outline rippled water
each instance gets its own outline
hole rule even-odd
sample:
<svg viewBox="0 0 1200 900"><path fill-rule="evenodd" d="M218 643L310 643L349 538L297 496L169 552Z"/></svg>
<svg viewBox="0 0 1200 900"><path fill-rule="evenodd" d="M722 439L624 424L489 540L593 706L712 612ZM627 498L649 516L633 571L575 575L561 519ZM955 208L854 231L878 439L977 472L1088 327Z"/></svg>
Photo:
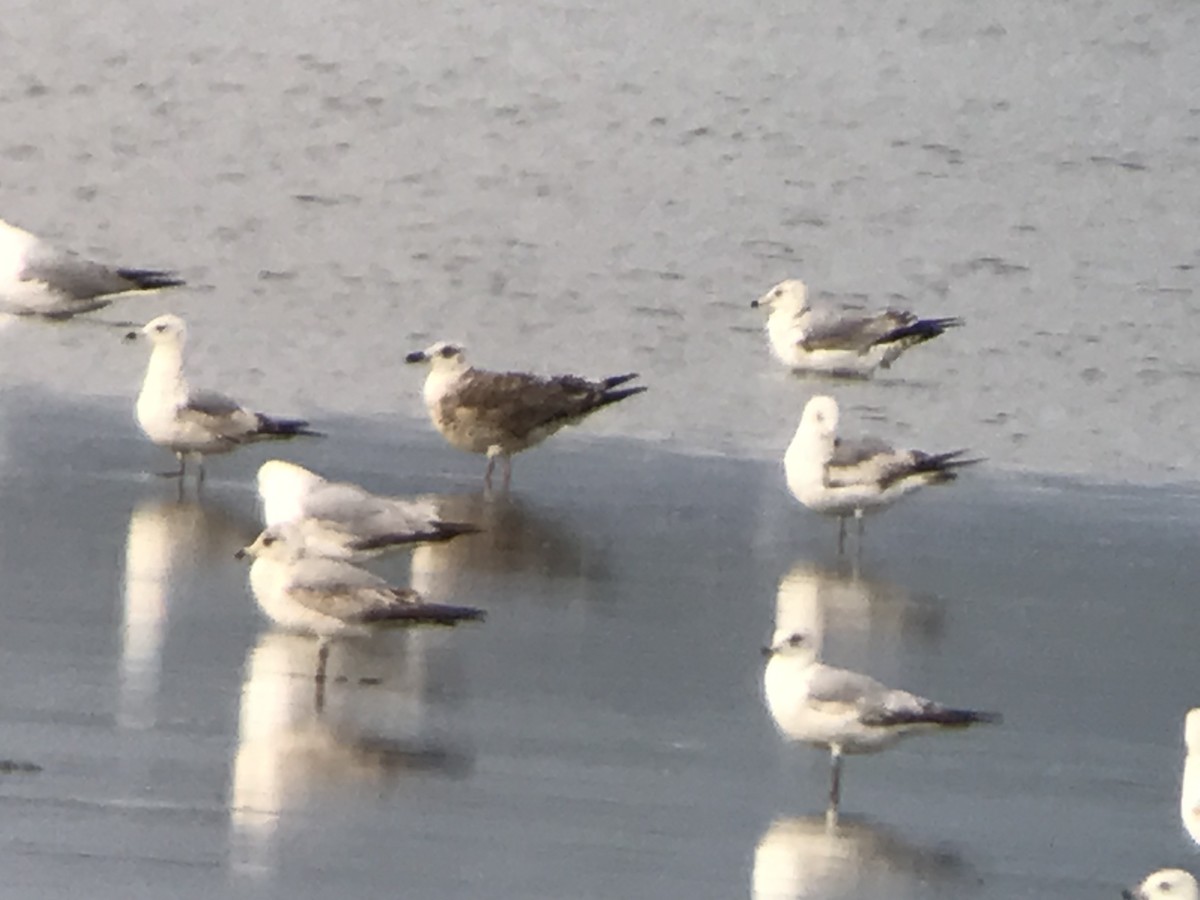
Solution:
<svg viewBox="0 0 1200 900"><path fill-rule="evenodd" d="M180 269L193 285L64 325L0 322L0 563L6 600L0 664L0 794L13 835L0 851L11 892L148 896L676 897L1105 897L1163 862L1195 868L1195 847L1178 818L1183 714L1195 703L1194 588L1195 481L1197 359L1190 327L1196 276L1198 15L1190 3L963 3L491 4L131 2L105 7L20 2L1 19L0 215L90 256ZM430 595L487 607L484 626L338 646L325 709L314 706L311 641L272 632L254 608L232 551L256 531L250 476L266 449L215 461L204 502L183 502L145 473L166 462L131 423L146 352L89 320L142 320L169 309L189 318L195 379L277 413L308 413L332 434L285 455L381 491L435 493L483 534L381 563L379 570ZM761 703L761 645L783 613L822 631L828 661L955 703L1001 710L1005 724L847 762L842 820L824 822L825 758L782 743ZM478 459L447 451L429 429L404 352L442 336L463 340L483 366L608 373L638 369L653 390L517 461L512 497L481 497ZM838 559L829 523L803 512L784 491L776 462L808 397L820 389L843 399L848 427L935 447L972 446L989 464L870 523L863 559ZM796 379L771 360L752 299L790 275L833 300L964 316L968 326L915 351L871 384Z"/></svg>
<svg viewBox="0 0 1200 900"><path fill-rule="evenodd" d="M878 383L835 387L853 410L847 426L932 446L972 446L999 467L1158 483L1195 480L1197 356L1190 326L1198 260L1192 225L1198 199L1197 12L1189 3L958 4L953 2L685 4L415 4L310 2L283 15L269 3L129 3L95 16L85 4L26 4L0 30L10 78L0 92L3 215L77 249L107 258L181 268L193 290L124 304L117 315L141 319L170 308L187 314L195 327L194 366L211 381L299 411L420 415L416 376L400 364L401 352L443 335L466 342L483 366L643 373L655 392L590 427L700 450L774 457L786 443L806 397L829 386L793 378L770 359L751 300L782 276L801 276L833 299L963 316L969 327L913 352ZM90 330L10 328L0 338L3 381L121 397L135 392L143 359Z"/></svg>

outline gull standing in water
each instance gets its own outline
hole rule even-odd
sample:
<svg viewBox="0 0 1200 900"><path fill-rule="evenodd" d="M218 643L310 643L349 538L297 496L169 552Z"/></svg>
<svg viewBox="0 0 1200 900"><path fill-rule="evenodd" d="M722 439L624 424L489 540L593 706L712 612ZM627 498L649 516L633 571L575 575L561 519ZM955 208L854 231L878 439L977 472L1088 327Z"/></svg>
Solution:
<svg viewBox="0 0 1200 900"><path fill-rule="evenodd" d="M319 432L308 430L306 421L273 418L247 409L231 398L218 393L191 389L183 372L183 353L186 336L185 322L175 315L167 314L153 319L138 332L128 333L126 340L136 339L140 334L149 338L153 347L142 388L136 403L136 418L144 433L156 444L174 452L179 461L179 470L167 475L183 478L188 457L196 458L199 466L198 481L204 480L203 456L228 452L243 444L272 439L284 439L302 435L320 436Z"/></svg>
<svg viewBox="0 0 1200 900"><path fill-rule="evenodd" d="M316 635L321 640L316 681L323 681L330 639L351 636L365 636L383 626L424 624L447 625L484 618L485 613L478 608L428 603L414 590L393 587L374 574L342 560L305 556L303 539L298 537L293 523L284 523L265 529L252 544L237 553L239 558L251 555L250 587L262 611L283 629Z"/></svg>
<svg viewBox="0 0 1200 900"><path fill-rule="evenodd" d="M975 723L1000 722L999 714L949 707L901 690L889 688L867 675L826 665L819 661L819 650L808 635L785 627L776 631L770 646L762 650L768 659L764 674L764 689L768 709L782 735L788 739L828 747L831 759L830 810L836 812L839 805L842 755L874 753L889 747L909 734L965 727Z"/></svg>
<svg viewBox="0 0 1200 900"><path fill-rule="evenodd" d="M770 310L767 331L773 352L784 364L794 369L834 375L867 377L877 368L888 368L907 349L941 335L949 328L961 325L961 320L955 317L922 319L910 312L892 309L868 315L855 315L833 310L817 311L809 304L806 286L801 280L791 279L778 284L760 298L751 302L752 308L765 307Z"/></svg>
<svg viewBox="0 0 1200 900"><path fill-rule="evenodd" d="M168 271L111 266L88 260L40 239L33 234L0 219L0 311L20 315L38 315L53 319L68 319L77 314L92 311L109 305L116 295L179 286L186 283Z"/></svg>
<svg viewBox="0 0 1200 900"><path fill-rule="evenodd" d="M504 460L503 484L507 487L511 477L511 455L536 445L566 425L573 425L600 408L648 390L645 386L619 387L638 377L636 372L593 381L572 374L544 377L518 372L499 373L468 367L462 346L441 342L407 355L407 363L428 363L431 367L423 388L424 400L434 425L451 445L470 452L487 454L488 462L484 483L489 486L497 457Z"/></svg>
<svg viewBox="0 0 1200 900"><path fill-rule="evenodd" d="M877 439L850 441L837 437L839 411L837 401L828 396L814 396L806 405L798 427L785 455L785 469L788 488L797 500L814 511L839 517L839 552L844 547L845 517L852 515L857 519L860 538L863 531L863 514L885 508L905 494L929 484L940 484L956 479L956 469L982 461L976 458L962 459L965 449L932 455L918 450L898 450Z"/></svg>
<svg viewBox="0 0 1200 900"><path fill-rule="evenodd" d="M1200 892L1197 881L1191 873L1181 869L1163 869L1150 874L1135 888L1123 890L1121 896L1127 900L1198 900Z"/></svg>
<svg viewBox="0 0 1200 900"><path fill-rule="evenodd" d="M390 550L420 542L437 542L480 531L473 525L438 519L437 505L434 501L377 496L352 483L332 482L301 466L281 460L268 460L258 470L257 484L265 526L270 527L287 521L297 526L293 535L302 541L306 555L351 560L368 558Z"/></svg>

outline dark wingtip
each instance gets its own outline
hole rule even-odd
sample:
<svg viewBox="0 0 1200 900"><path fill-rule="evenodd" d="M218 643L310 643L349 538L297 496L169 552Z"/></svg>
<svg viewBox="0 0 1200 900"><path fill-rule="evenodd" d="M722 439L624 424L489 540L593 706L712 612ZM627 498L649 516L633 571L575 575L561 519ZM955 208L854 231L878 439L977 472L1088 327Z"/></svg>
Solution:
<svg viewBox="0 0 1200 900"><path fill-rule="evenodd" d="M162 270L156 270L123 268L116 271L119 276L133 283L140 289L149 290L186 285L186 281L177 277L173 272Z"/></svg>

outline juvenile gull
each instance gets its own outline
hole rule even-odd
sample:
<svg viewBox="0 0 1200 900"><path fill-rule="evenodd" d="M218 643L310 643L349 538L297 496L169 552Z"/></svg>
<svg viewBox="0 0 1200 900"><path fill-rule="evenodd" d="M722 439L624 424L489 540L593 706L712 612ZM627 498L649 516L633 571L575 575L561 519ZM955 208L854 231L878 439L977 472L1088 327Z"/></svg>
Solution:
<svg viewBox="0 0 1200 900"><path fill-rule="evenodd" d="M238 553L239 558L249 555L254 558L249 574L251 590L262 611L283 629L316 635L322 641L318 666L318 681L322 681L329 639L347 636L364 636L383 626L421 624L454 625L462 621L483 619L485 613L477 608L428 603L414 590L393 587L376 575L342 560L306 556L302 539L297 536L294 523L283 523L265 529L253 543Z"/></svg>
<svg viewBox="0 0 1200 900"><path fill-rule="evenodd" d="M929 484L940 484L956 479L958 468L982 461L975 458L963 459L963 449L932 455L918 450L898 450L877 439L847 440L837 437L839 411L837 402L830 396L812 397L805 407L798 427L785 455L785 470L788 487L797 500L814 511L839 517L839 550L844 542L845 518L851 514L856 518L861 537L864 514L885 508L905 494Z"/></svg>
<svg viewBox="0 0 1200 900"><path fill-rule="evenodd" d="M511 455L536 445L566 425L575 424L598 409L647 390L646 386L619 387L638 377L636 372L593 381L572 375L542 377L527 373L486 371L467 366L463 347L439 341L425 350L407 354L407 363L429 363L430 371L423 388L424 401L436 428L451 445L466 451L488 455L485 483L489 486L497 457L503 459L505 488L511 479Z"/></svg>
<svg viewBox="0 0 1200 900"><path fill-rule="evenodd" d="M1163 869L1150 874L1135 888L1122 890L1122 897L1126 900L1196 900L1200 895L1200 889L1194 876L1183 869Z"/></svg>
<svg viewBox="0 0 1200 900"><path fill-rule="evenodd" d="M816 647L808 635L785 628L777 629L770 646L763 649L768 660L763 677L767 706L780 732L788 739L828 747L831 759L830 810L837 810L839 799L842 755L874 753L890 747L901 738L911 734L964 727L975 723L1000 721L999 714L949 707L901 690L889 688L866 675L822 664Z"/></svg>
<svg viewBox="0 0 1200 900"><path fill-rule="evenodd" d="M77 314L102 308L110 304L116 295L183 285L184 281L167 271L110 266L85 259L69 251L60 249L22 229L0 219L0 311L21 315L39 315L54 319L67 319Z"/></svg>
<svg viewBox="0 0 1200 900"><path fill-rule="evenodd" d="M296 536L303 541L306 555L350 560L367 558L400 547L420 542L445 541L460 535L480 531L475 525L440 520L435 502L376 496L354 484L330 481L304 467L281 460L269 460L258 470L257 485L265 525L269 527L285 522L296 524Z"/></svg>
<svg viewBox="0 0 1200 900"><path fill-rule="evenodd" d="M180 464L178 472L167 474L183 478L189 456L198 460L200 481L204 478L203 456L228 452L243 444L272 439L285 439L300 435L320 435L308 429L306 421L273 418L247 409L231 398L218 393L191 389L183 373L183 352L186 336L186 324L177 316L167 314L151 320L139 331L151 340L153 347L142 388L136 403L136 420L151 441L174 452ZM126 339L135 339L139 332L130 332Z"/></svg>
<svg viewBox="0 0 1200 900"><path fill-rule="evenodd" d="M892 309L867 315L856 315L834 310L818 310L809 305L806 286L801 280L791 279L778 284L760 298L751 302L752 308L767 307L770 311L767 330L773 353L785 364L795 369L836 375L869 376L877 367L888 368L906 349L941 335L948 328L962 325L961 320L955 317L922 319L910 312Z"/></svg>

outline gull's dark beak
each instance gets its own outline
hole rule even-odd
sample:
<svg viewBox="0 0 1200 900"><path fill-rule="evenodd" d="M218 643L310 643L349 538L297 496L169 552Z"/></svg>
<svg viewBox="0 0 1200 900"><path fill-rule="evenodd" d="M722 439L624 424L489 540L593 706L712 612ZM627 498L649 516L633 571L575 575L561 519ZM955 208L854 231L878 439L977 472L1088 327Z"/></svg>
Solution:
<svg viewBox="0 0 1200 900"><path fill-rule="evenodd" d="M405 362L410 364L417 363L426 362L428 358L424 351L413 351L405 356Z"/></svg>
<svg viewBox="0 0 1200 900"><path fill-rule="evenodd" d="M775 651L773 647L769 646L763 646L760 651L762 656L766 658L773 656Z"/></svg>
<svg viewBox="0 0 1200 900"><path fill-rule="evenodd" d="M1121 893L1123 900L1137 900L1137 894L1133 891L1129 889L1124 889Z"/></svg>
<svg viewBox="0 0 1200 900"><path fill-rule="evenodd" d="M761 305L759 299L755 299L750 302L750 308L757 308Z"/></svg>
<svg viewBox="0 0 1200 900"><path fill-rule="evenodd" d="M123 342L131 342L137 340L140 334L138 331L130 331L125 334L123 338Z"/></svg>
<svg viewBox="0 0 1200 900"><path fill-rule="evenodd" d="M234 554L234 558L240 560L245 559L249 555L246 548L241 548Z"/></svg>

